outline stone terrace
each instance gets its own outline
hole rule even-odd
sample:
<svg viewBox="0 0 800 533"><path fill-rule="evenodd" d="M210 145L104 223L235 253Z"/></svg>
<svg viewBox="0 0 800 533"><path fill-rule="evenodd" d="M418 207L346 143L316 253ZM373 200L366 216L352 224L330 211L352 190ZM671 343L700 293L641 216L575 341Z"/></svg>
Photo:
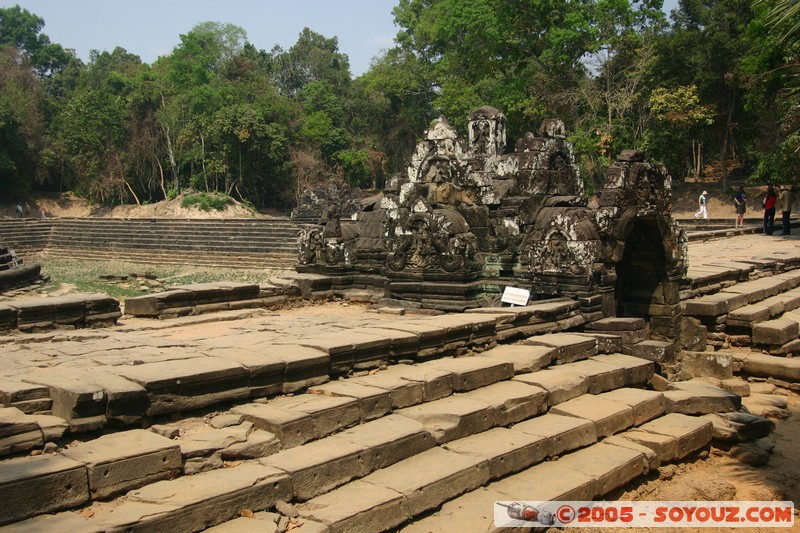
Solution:
<svg viewBox="0 0 800 533"><path fill-rule="evenodd" d="M720 387L703 382L666 383L652 378L658 363L671 357L664 347L642 337L635 319L610 321L604 328L575 332L583 323L574 303L558 299L521 308L484 309L471 313L425 317L363 312L363 307L341 303L282 311L242 310L165 320L125 319L115 328L10 335L0 338L3 354L0 452L10 457L0 462L1 531L240 531L271 526L297 512L304 523L297 531L378 531L406 526L409 531L446 531L455 513L474 530L490 530L494 500L587 500L599 498L661 464L688 459L719 435L744 402L766 402L769 395L751 392L747 382L726 378ZM693 302L758 281L794 280L794 267L800 263L800 247L794 238L748 236L690 246L692 271L680 291L688 309ZM151 428L97 433L97 429L151 426ZM255 518L237 518L243 509L256 511ZM757 437L769 432L769 423L763 423ZM781 362L792 359L754 353ZM37 456L25 453L31 449L47 451ZM182 420L181 413L202 416Z"/></svg>
<svg viewBox="0 0 800 533"><path fill-rule="evenodd" d="M14 249L20 255L37 255L95 260L102 259L147 263L186 264L240 268L292 268L297 260L297 240L300 228L288 219L232 219L218 220L196 219L189 220L169 219L54 218L50 219L10 219L0 220L1 245Z"/></svg>

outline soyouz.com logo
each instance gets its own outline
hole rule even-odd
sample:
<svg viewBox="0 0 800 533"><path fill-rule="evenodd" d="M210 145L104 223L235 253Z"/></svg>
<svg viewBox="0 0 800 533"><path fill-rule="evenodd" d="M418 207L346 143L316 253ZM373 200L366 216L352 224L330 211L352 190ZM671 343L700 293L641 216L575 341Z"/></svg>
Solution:
<svg viewBox="0 0 800 533"><path fill-rule="evenodd" d="M692 501L650 501L628 502L594 501L496 501L494 507L494 527L525 527L542 526L565 527L683 527L691 528L706 527L766 527L787 528L794 526L794 504L790 501L771 502L767 501L716 501L712 502Z"/></svg>

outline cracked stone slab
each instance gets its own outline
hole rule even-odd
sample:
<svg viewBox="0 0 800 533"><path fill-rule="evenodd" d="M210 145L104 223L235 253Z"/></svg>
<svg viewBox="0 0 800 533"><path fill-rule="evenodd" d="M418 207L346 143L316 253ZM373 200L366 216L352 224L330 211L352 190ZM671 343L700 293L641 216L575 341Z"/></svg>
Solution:
<svg viewBox="0 0 800 533"><path fill-rule="evenodd" d="M40 446L44 443L43 436L40 426L32 415L28 415L24 413L16 407L9 407L5 408L0 408L0 456L20 451L24 451L36 447Z"/></svg>
<svg viewBox="0 0 800 533"><path fill-rule="evenodd" d="M540 387L520 382L511 381L509 382L500 382L477 389L464 394L466 397L490 404L494 410L493 416L495 426L507 426L535 416L547 410L547 404L548 392Z"/></svg>
<svg viewBox="0 0 800 533"><path fill-rule="evenodd" d="M587 394L568 401L551 408L550 413L587 419L595 424L598 436L607 436L631 427L633 423L633 409L629 406L622 403L604 399L598 396Z"/></svg>
<svg viewBox="0 0 800 533"><path fill-rule="evenodd" d="M400 493L392 489L360 480L356 480L340 488L319 496L297 506L301 516L327 525L326 531L333 533L368 533L391 530L405 523L412 514L409 509L405 497Z"/></svg>
<svg viewBox="0 0 800 533"><path fill-rule="evenodd" d="M554 348L554 362L559 363L568 363L593 356L597 354L597 340L593 338L570 333L551 333L549 334L533 336L523 341L523 345L544 346L548 346Z"/></svg>
<svg viewBox="0 0 800 533"><path fill-rule="evenodd" d="M547 439L547 457L556 457L563 453L595 443L598 437L596 426L592 421L586 419L550 413L516 424L509 429Z"/></svg>
<svg viewBox="0 0 800 533"><path fill-rule="evenodd" d="M269 403L251 403L231 408L232 412L243 416L245 420L252 422L255 428L265 430L275 435L280 441L284 448L290 448L301 445L314 439L315 434L311 416L304 412L278 407Z"/></svg>
<svg viewBox="0 0 800 533"><path fill-rule="evenodd" d="M630 448L620 447L604 443L597 443L587 448L571 453L560 458L557 464L561 467L570 469L591 476L595 481L595 492L591 499L602 497L612 491L644 473L646 466L644 453Z"/></svg>
<svg viewBox="0 0 800 533"><path fill-rule="evenodd" d="M511 363L478 356L472 357L446 358L432 360L419 364L419 368L431 368L446 371L452 374L453 388L455 392L469 391L511 378L514 374L514 369Z"/></svg>
<svg viewBox="0 0 800 533"><path fill-rule="evenodd" d="M430 367L423 367L419 365L405 365L399 364L393 365L378 374L395 377L411 382L420 384L422 388L422 396L425 403L449 396L453 393L453 376L452 372Z"/></svg>
<svg viewBox="0 0 800 533"><path fill-rule="evenodd" d="M514 370L515 374L519 374L533 372L544 368L550 365L553 359L555 349L549 346L539 346L513 345L503 344L482 352L480 356L510 363L514 366Z"/></svg>
<svg viewBox="0 0 800 533"><path fill-rule="evenodd" d="M282 451L260 460L262 464L276 468L288 474L292 481L292 490L294 498L304 501L329 491L353 479L360 478L369 473L370 463L370 449L363 445L337 435L307 443L301 446Z"/></svg>
<svg viewBox="0 0 800 533"><path fill-rule="evenodd" d="M398 409L418 404L423 402L423 383L416 381L411 381L388 373L383 370L374 374L349 379L350 382L378 388L389 392L392 409Z"/></svg>
<svg viewBox="0 0 800 533"><path fill-rule="evenodd" d="M238 443L246 442L254 427L253 423L248 421L235 426L217 429L213 428L205 428L180 439L179 443L181 453L184 459L211 455L213 453L229 447Z"/></svg>
<svg viewBox="0 0 800 533"><path fill-rule="evenodd" d="M601 354L591 358L595 361L607 363L619 366L625 369L626 382L625 386L642 386L649 382L655 371L655 363L628 355L615 353L613 354Z"/></svg>
<svg viewBox="0 0 800 533"><path fill-rule="evenodd" d="M350 380L340 380L327 383L323 385L313 387L308 390L309 393L320 394L336 397L356 398L359 407L361 420L366 421L373 420L381 417L391 411L392 407L392 402L390 392L380 388L353 382Z"/></svg>
<svg viewBox="0 0 800 533"><path fill-rule="evenodd" d="M548 391L548 403L551 407L577 397L588 392L588 383L584 374L569 365L561 365L531 373L516 375L512 380L540 387Z"/></svg>
<svg viewBox="0 0 800 533"><path fill-rule="evenodd" d="M418 421L432 434L438 444L460 438L486 430L494 426L493 407L487 403L469 398L461 395L445 398L395 411L396 414Z"/></svg>
<svg viewBox="0 0 800 533"><path fill-rule="evenodd" d="M369 484L388 488L404 495L408 505L409 516L415 516L440 505L444 502L483 485L490 479L487 461L482 458L459 454L437 447L385 468L366 476L363 481Z"/></svg>
<svg viewBox="0 0 800 533"><path fill-rule="evenodd" d="M710 442L712 434L712 422L706 419L677 413L669 413L655 420L648 422L638 428L643 431L671 437L676 439L675 459L680 459L706 445Z"/></svg>
<svg viewBox="0 0 800 533"><path fill-rule="evenodd" d="M598 395L601 398L625 404L631 407L633 411L633 425L637 426L664 414L664 402L663 393L656 391L651 391L642 389L628 388L621 388Z"/></svg>
<svg viewBox="0 0 800 533"><path fill-rule="evenodd" d="M420 422L396 414L392 414L377 420L361 424L337 434L340 438L353 442L368 449L370 453L369 471L373 471L390 465L434 447L436 443L432 436Z"/></svg>
<svg viewBox="0 0 800 533"><path fill-rule="evenodd" d="M487 431L450 442L443 445L445 449L461 454L479 457L487 461L491 479L496 479L512 473L518 472L545 459L550 451L549 443L546 437L530 434L503 428L495 428Z"/></svg>
<svg viewBox="0 0 800 533"><path fill-rule="evenodd" d="M100 509L89 521L96 529L115 530L135 529L151 531L198 531L237 517L242 509L270 509L278 500L289 501L292 496L290 479L287 474L274 468L248 462L233 468L224 468L154 483L128 493L119 505L105 512Z"/></svg>
<svg viewBox="0 0 800 533"><path fill-rule="evenodd" d="M147 430L134 429L123 432L104 435L94 440L76 445L62 451L61 454L85 465L92 499L102 499L131 490L156 481L176 476L180 473L181 463L181 452L178 443Z"/></svg>
<svg viewBox="0 0 800 533"><path fill-rule="evenodd" d="M577 371L584 375L587 383L587 392L590 394L598 394L626 386L626 368L611 362L600 361L593 359L588 359L570 364L569 368Z"/></svg>
<svg viewBox="0 0 800 533"><path fill-rule="evenodd" d="M681 382L672 382L668 385L671 390L664 391L665 409L667 413L680 413L692 415L713 413L738 411L741 406L741 397L731 392L703 381L690 380Z"/></svg>

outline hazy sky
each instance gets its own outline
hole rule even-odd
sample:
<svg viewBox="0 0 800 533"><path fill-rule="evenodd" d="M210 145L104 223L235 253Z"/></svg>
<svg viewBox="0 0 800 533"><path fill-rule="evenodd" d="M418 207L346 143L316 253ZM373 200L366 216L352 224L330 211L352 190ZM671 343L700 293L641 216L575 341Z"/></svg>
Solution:
<svg viewBox="0 0 800 533"><path fill-rule="evenodd" d="M0 0L0 7L6 8L18 5L45 20L43 31L55 43L74 50L82 60L87 61L91 49L111 52L117 45L138 56L146 63L152 63L158 56L169 54L180 41L179 36L188 33L197 23L209 21L234 24L245 30L249 41L258 49L271 50L276 44L286 49L295 44L304 26L328 38L338 36L339 50L349 56L352 75L357 76L368 70L370 60L383 49L390 48L397 32L391 11L398 1L392 0L135 0Z"/></svg>
<svg viewBox="0 0 800 533"><path fill-rule="evenodd" d="M0 8L18 5L45 20L43 31L53 42L74 50L82 60L87 61L91 49L111 52L117 45L138 56L146 63L153 63L159 56L169 54L179 42L179 36L189 32L197 23L209 21L234 24L244 29L250 42L258 49L271 50L276 44L286 49L294 45L304 26L328 38L338 36L339 50L349 56L352 75L357 76L368 70L370 61L384 49L391 47L398 29L393 23L392 9L399 0L113 0L0 0ZM665 12L675 7L677 0L665 0Z"/></svg>

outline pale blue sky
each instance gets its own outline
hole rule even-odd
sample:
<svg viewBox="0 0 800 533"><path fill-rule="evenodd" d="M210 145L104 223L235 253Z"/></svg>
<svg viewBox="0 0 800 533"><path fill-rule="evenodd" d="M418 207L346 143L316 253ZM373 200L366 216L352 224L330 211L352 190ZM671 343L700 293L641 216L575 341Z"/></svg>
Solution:
<svg viewBox="0 0 800 533"><path fill-rule="evenodd" d="M152 63L158 56L169 54L179 42L179 35L188 33L197 23L209 21L234 24L244 29L250 42L259 49L271 50L276 44L286 49L294 45L304 26L327 37L338 37L340 51L349 55L352 75L357 76L368 70L370 60L384 49L391 47L398 28L394 26L391 11L398 0L159 0L0 0L0 8L18 5L45 20L43 31L54 42L73 49L82 60L87 61L90 50L111 51L118 45L139 56L145 63Z"/></svg>
<svg viewBox="0 0 800 533"><path fill-rule="evenodd" d="M337 36L340 51L349 56L352 75L358 76L368 70L371 59L392 46L397 30L391 12L399 0L113 0L0 0L0 8L18 5L45 20L43 32L54 42L75 50L82 60L87 61L91 49L111 52L117 45L138 56L146 63L151 63L161 55L169 54L179 42L179 36L188 32L198 23L209 21L234 24L244 29L250 42L259 49L270 50L277 44L285 49L293 46L304 26L329 38ZM667 13L677 5L677 0L664 0Z"/></svg>

